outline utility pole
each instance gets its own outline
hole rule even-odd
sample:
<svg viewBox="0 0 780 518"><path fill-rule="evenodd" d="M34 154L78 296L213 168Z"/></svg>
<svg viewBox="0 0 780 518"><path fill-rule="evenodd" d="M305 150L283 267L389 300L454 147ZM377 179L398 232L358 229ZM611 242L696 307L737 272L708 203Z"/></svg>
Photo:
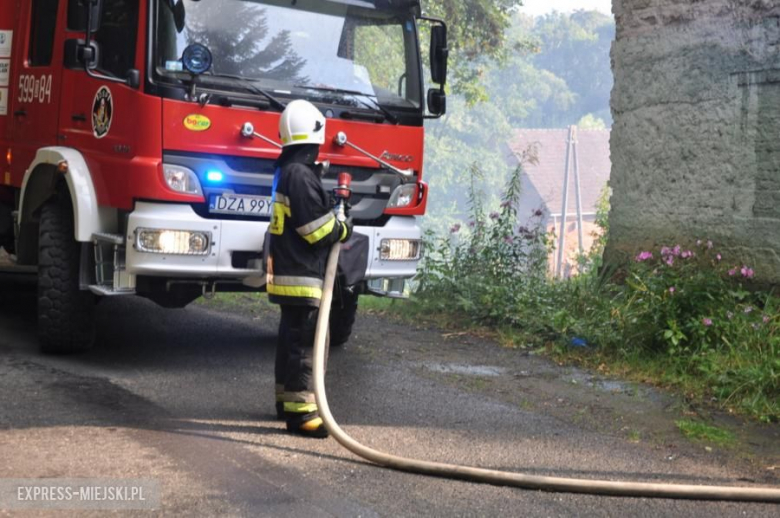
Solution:
<svg viewBox="0 0 780 518"><path fill-rule="evenodd" d="M563 278L563 268L564 252L566 240L566 223L568 212L569 176L571 155L574 132L574 127L570 125L568 136L566 143L566 152L565 167L563 187L563 195L560 230L558 250L558 256L556 268L556 274L559 278Z"/></svg>
<svg viewBox="0 0 780 518"><path fill-rule="evenodd" d="M576 200L579 250L581 256L584 252L583 221L583 217L581 193L581 187L579 171L578 149L577 134L577 129L575 125L572 132L572 148L575 182Z"/></svg>

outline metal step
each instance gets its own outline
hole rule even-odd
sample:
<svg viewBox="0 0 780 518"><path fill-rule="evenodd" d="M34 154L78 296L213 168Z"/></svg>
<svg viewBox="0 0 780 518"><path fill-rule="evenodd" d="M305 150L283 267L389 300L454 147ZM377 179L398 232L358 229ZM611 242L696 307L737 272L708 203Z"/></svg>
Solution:
<svg viewBox="0 0 780 518"><path fill-rule="evenodd" d="M125 239L123 235L114 234L106 233L96 233L92 235L92 240L97 243L105 244L109 244L121 246L125 244Z"/></svg>
<svg viewBox="0 0 780 518"><path fill-rule="evenodd" d="M123 296L134 295L136 294L135 290L124 290L116 291L109 287L96 285L90 285L89 290L96 295L101 296L110 297Z"/></svg>

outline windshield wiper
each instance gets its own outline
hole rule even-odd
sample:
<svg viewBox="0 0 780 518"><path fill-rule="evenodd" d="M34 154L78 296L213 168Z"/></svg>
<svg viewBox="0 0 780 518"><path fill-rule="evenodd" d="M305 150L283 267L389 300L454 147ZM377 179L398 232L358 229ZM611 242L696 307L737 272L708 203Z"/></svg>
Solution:
<svg viewBox="0 0 780 518"><path fill-rule="evenodd" d="M329 87L318 87L306 85L293 85L298 88L324 92L338 93L350 95L358 97L356 100L369 109L382 113L387 120L394 124L399 124L397 117L379 103L376 96L355 90L342 89ZM360 97L370 100L371 104L361 101Z"/></svg>
<svg viewBox="0 0 780 518"><path fill-rule="evenodd" d="M208 77L233 79L239 81L245 89L257 95L265 97L270 103L274 107L280 111L284 111L287 105L266 91L258 87L252 82L246 78L237 75L217 74L212 74L214 75L202 76L200 78L208 78Z"/></svg>

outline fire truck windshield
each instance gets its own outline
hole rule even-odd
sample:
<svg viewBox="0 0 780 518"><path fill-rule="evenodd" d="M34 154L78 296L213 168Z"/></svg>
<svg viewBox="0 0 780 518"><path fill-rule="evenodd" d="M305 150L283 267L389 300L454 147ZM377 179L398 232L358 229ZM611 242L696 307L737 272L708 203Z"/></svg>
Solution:
<svg viewBox="0 0 780 518"><path fill-rule="evenodd" d="M209 75L244 78L276 94L324 99L354 99L356 93L367 95L386 108L419 110L422 105L421 72L415 22L411 14L320 0L277 1L225 0L183 0L183 19L177 24L169 2L159 0L156 33L155 65L158 77L182 79L182 53L189 44L200 43L211 49L214 63ZM229 88L230 82L216 81L220 88ZM236 81L235 89L246 90Z"/></svg>

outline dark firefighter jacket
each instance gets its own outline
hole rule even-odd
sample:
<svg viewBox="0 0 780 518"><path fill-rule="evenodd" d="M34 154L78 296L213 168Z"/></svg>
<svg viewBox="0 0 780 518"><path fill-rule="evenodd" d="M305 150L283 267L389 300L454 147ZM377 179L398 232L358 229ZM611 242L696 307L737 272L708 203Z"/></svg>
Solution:
<svg viewBox="0 0 780 518"><path fill-rule="evenodd" d="M272 219L270 229L270 251L268 263L267 289L270 301L278 304L301 305L319 307L327 259L331 245L346 237L347 227L337 221L330 207L329 198L314 167L318 146L302 145L286 148L278 162L274 182Z"/></svg>

